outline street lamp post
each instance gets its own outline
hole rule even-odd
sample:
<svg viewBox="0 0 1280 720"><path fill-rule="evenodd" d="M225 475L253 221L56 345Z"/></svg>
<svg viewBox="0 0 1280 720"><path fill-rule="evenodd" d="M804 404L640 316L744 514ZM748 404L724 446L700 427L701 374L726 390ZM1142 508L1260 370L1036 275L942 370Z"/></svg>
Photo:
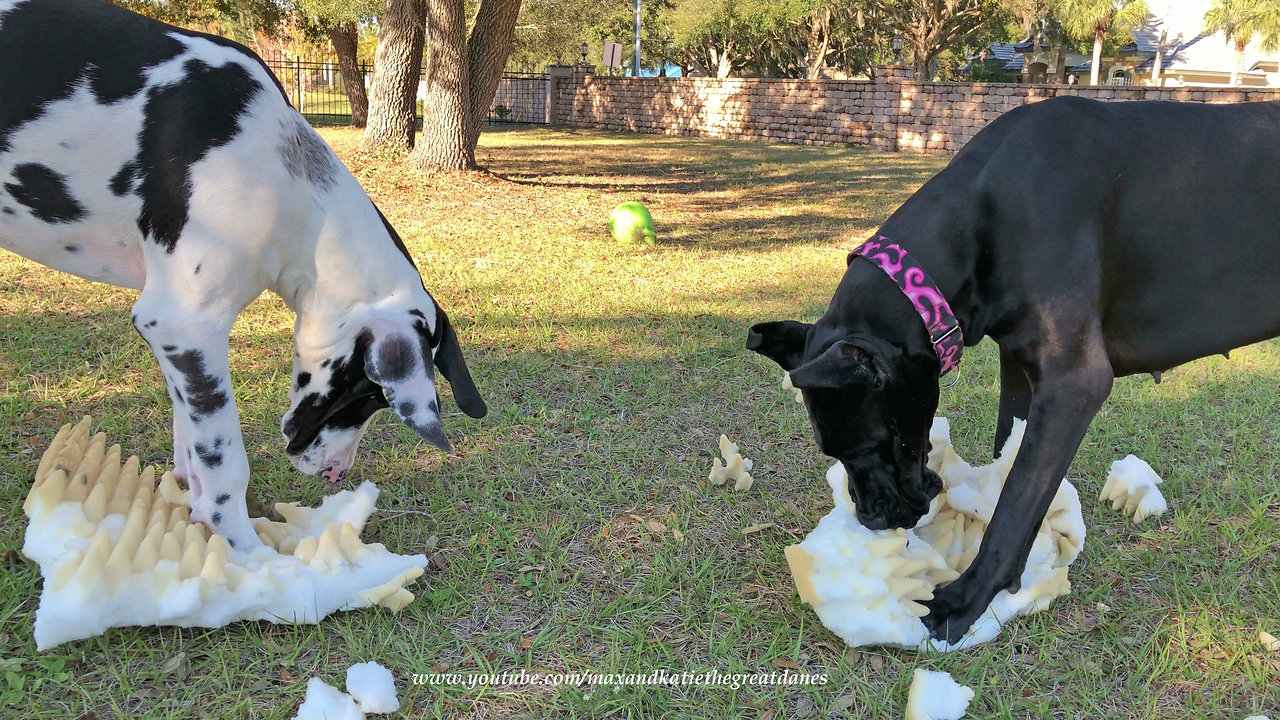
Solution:
<svg viewBox="0 0 1280 720"><path fill-rule="evenodd" d="M640 73L641 51L641 0L635 0L634 7L634 36L633 59L633 77L639 77Z"/></svg>
<svg viewBox="0 0 1280 720"><path fill-rule="evenodd" d="M894 55L894 60L895 64L900 64L901 60L901 54L904 38L902 34L898 33L893 36L892 43L892 47Z"/></svg>
<svg viewBox="0 0 1280 720"><path fill-rule="evenodd" d="M580 48L581 58L582 64L586 64L589 47L587 42L583 42Z"/></svg>

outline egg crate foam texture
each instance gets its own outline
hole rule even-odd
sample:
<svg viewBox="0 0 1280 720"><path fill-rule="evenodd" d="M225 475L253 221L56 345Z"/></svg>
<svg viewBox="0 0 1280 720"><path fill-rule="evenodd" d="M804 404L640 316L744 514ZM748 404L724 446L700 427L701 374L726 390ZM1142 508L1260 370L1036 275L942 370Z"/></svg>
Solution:
<svg viewBox="0 0 1280 720"><path fill-rule="evenodd" d="M1166 500L1158 488L1163 481L1147 463L1136 456L1131 454L1113 463L1103 488L1099 496L1100 501L1111 502L1113 510L1122 510L1135 523L1140 523L1147 518L1164 514L1168 508Z"/></svg>
<svg viewBox="0 0 1280 720"><path fill-rule="evenodd" d="M726 435L721 434L719 438L719 449L724 458L723 464L720 457L714 458L713 467L708 476L708 481L713 485L720 486L730 480L734 480L734 489L738 492L743 492L748 490L753 486L754 480L749 472L753 467L753 461L745 458L740 454L738 446L730 441Z"/></svg>
<svg viewBox="0 0 1280 720"><path fill-rule="evenodd" d="M166 471L157 484L155 467L142 468L136 455L122 462L120 445L107 446L103 432L90 437L91 418L86 417L74 426L64 425L45 451L23 508L29 520L21 552L39 565L44 581L33 633L39 650L70 641L98 635L113 627L142 626L220 627L239 620L264 620L277 623L315 623L332 612L381 605L398 612L414 598L404 586L422 575L427 562L424 555L402 556L390 552L381 544L364 544L359 537L376 504L378 489L371 483L327 497L317 509L281 503L274 506L285 522L256 518L253 523L264 545L250 550L236 550L201 524L190 524L189 496Z"/></svg>
<svg viewBox="0 0 1280 720"><path fill-rule="evenodd" d="M858 523L844 468L837 462L827 473L835 507L800 544L789 546L784 552L802 601L814 607L823 624L852 646L885 645L924 650L931 647L944 652L984 643L998 636L1002 624L1013 617L1044 610L1053 599L1069 592L1068 569L1083 547L1085 532L1077 490L1064 479L1036 535L1017 594L1002 590L959 643L950 645L930 639L920 618L928 613L922 602L932 599L934 587L955 580L973 561L1021 442L1026 423L1018 419L998 461L976 469L960 458L950 443L948 420L936 417L930 435L932 446L927 465L943 479L944 488L914 529L872 531Z"/></svg>

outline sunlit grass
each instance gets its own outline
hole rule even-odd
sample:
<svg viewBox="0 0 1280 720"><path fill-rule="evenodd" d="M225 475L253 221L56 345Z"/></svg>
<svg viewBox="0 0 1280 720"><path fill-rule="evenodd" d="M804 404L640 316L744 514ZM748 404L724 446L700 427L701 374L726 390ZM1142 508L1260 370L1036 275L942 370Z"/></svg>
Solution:
<svg viewBox="0 0 1280 720"><path fill-rule="evenodd" d="M37 571L16 555L24 525L20 504L41 449L59 424L89 411L112 438L152 463L168 460L168 400L149 351L128 326L132 292L82 282L8 255L0 257L0 364L2 539L12 570L0 576L0 716L291 717L313 673L339 685L348 664L375 659L393 669L409 714L425 717L763 717L901 718L912 668L947 669L978 692L970 718L1233 718L1280 709L1280 656L1262 654L1256 631L1280 628L1280 451L1276 451L1280 344L1266 343L1169 372L1160 386L1145 377L1121 380L1072 467L1090 529L1085 552L1072 571L1073 593L983 648L939 659L894 651L848 652L795 597L781 549L808 532L830 503L804 414L781 388L778 368L742 349L748 325L764 319L817 317L844 269L844 255L943 164L942 159L665 137L540 130L488 133L478 155L493 173L424 178L385 157L361 156L352 130L321 130L398 228L436 299L449 311L491 413L486 419L446 418L458 453L443 457L386 417L366 437L354 481L373 479L385 492L368 535L395 550L416 551L434 534L448 565L419 581L417 601L399 615L367 610L331 617L318 627L239 625L217 630L126 629L36 655L30 629L40 585ZM277 422L286 405L292 319L278 298L264 297L249 308L234 330L232 359L257 502L318 501L327 483L298 475L283 457ZM436 688L411 685L410 674L444 666L463 672L530 669L613 672L777 670L777 658L832 676L821 688L663 689ZM998 384L994 349L987 343L967 353L958 384L942 395L960 449L974 460L990 456ZM1133 451L1163 473L1171 514L1136 528L1094 501L1110 462ZM723 431L756 460L756 486L746 495L699 487ZM639 199L653 210L661 243L654 249L619 248L603 231L613 205ZM771 521L776 528L744 538L741 527ZM659 520L669 530L656 533L629 517Z"/></svg>

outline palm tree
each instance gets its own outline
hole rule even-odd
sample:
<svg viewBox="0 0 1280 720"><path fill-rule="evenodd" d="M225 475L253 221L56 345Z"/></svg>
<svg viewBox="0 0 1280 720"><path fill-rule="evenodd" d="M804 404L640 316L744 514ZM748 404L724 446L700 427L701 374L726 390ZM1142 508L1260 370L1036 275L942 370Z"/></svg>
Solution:
<svg viewBox="0 0 1280 720"><path fill-rule="evenodd" d="M1253 34L1259 37L1261 41L1261 49L1265 52L1273 52L1280 49L1280 4L1270 0L1252 0L1248 5L1244 14L1243 25Z"/></svg>
<svg viewBox="0 0 1280 720"><path fill-rule="evenodd" d="M1145 0L1060 0L1056 6L1056 15L1061 19L1063 26L1071 35L1083 38L1093 37L1093 55L1090 84L1098 86L1102 47L1109 33L1123 37L1130 36L1133 30L1142 25L1151 14Z"/></svg>
<svg viewBox="0 0 1280 720"><path fill-rule="evenodd" d="M1223 33L1229 43L1234 43L1235 61L1233 65L1229 84L1234 87L1238 84L1242 58L1246 48L1251 41L1254 30L1250 19L1257 3L1252 0L1216 0L1213 6L1204 16L1204 31L1211 33Z"/></svg>

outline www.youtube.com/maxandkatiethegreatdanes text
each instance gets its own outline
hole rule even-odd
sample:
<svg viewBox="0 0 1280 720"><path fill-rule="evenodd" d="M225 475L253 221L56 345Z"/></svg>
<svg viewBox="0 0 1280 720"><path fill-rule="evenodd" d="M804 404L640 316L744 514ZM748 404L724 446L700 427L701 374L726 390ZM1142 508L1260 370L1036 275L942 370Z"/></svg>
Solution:
<svg viewBox="0 0 1280 720"><path fill-rule="evenodd" d="M798 673L789 671L762 673L724 673L714 670L696 673L688 671L674 673L661 668L647 673L531 673L526 671L494 673L452 673L442 672L416 673L412 675L414 685L441 685L464 686L468 688L502 686L594 686L598 687L619 686L692 686L737 689L747 686L780 686L827 685L828 673Z"/></svg>

